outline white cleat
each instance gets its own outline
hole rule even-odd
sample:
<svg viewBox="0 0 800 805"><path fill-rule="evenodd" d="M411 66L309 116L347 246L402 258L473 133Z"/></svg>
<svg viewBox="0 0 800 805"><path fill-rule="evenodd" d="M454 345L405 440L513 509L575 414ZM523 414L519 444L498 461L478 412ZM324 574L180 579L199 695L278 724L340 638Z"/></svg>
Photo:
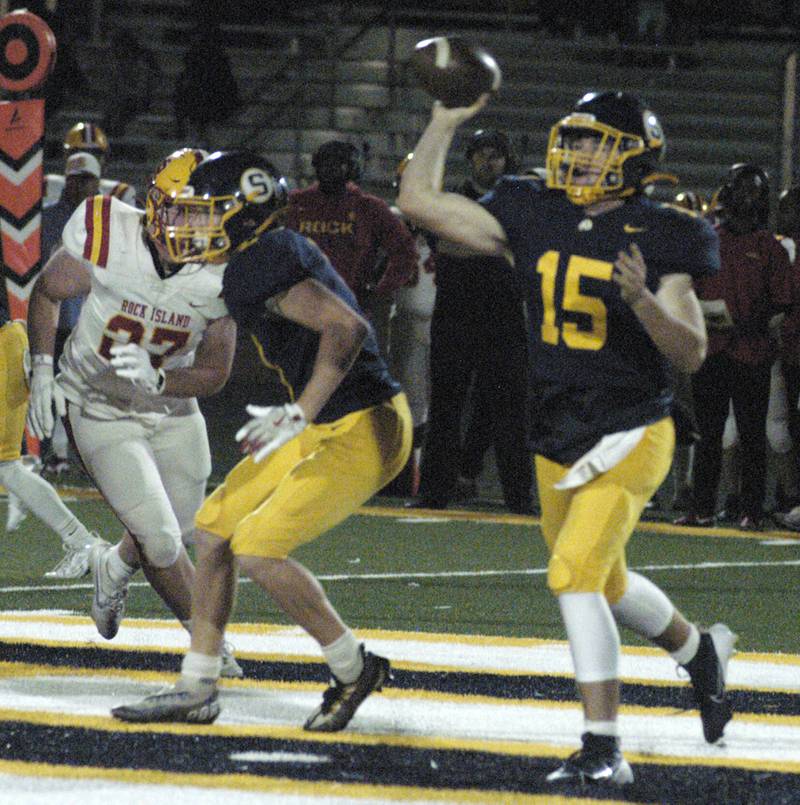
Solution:
<svg viewBox="0 0 800 805"><path fill-rule="evenodd" d="M220 677L230 679L240 679L244 677L244 671L238 663L233 654L234 648L228 641L223 643L221 656L222 662L220 673Z"/></svg>
<svg viewBox="0 0 800 805"><path fill-rule="evenodd" d="M89 562L94 581L94 591L91 612L92 617L100 634L105 638L110 640L117 634L124 613L128 590L128 581L117 582L112 579L107 569L109 554L112 546L102 540L90 546L89 555Z"/></svg>
<svg viewBox="0 0 800 805"><path fill-rule="evenodd" d="M95 540L79 547L63 544L64 556L52 570L46 572L44 576L48 578L73 579L84 578L89 572L89 556L90 550L94 544L99 543L107 544L94 534Z"/></svg>

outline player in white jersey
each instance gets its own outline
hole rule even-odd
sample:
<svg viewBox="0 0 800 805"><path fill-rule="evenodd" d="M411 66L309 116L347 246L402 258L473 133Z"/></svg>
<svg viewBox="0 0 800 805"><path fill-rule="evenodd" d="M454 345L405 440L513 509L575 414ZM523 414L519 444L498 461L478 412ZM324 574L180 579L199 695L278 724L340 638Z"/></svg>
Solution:
<svg viewBox="0 0 800 805"><path fill-rule="evenodd" d="M179 620L190 630L192 565L183 542L192 534L194 514L202 503L211 466L205 422L195 397L218 393L229 377L235 345L236 327L220 297L224 265L191 264L181 268L171 263L163 227L173 213L171 202L205 152L185 148L169 156L158 168L149 186L146 213L106 196L92 196L78 207L64 228L61 248L49 259L35 285L30 301L29 321L33 366L29 426L40 439L49 435L53 426L53 405L65 416L83 465L128 531L117 546L101 545L90 554L95 590L91 612L100 633L109 640L116 635L122 618L129 580L139 567ZM58 309L62 300L85 294L78 322L67 340L54 378L52 360ZM242 676L239 666L229 656L228 675Z"/></svg>
<svg viewBox="0 0 800 805"><path fill-rule="evenodd" d="M102 166L108 156L109 150L108 140L103 130L91 122L79 122L68 130L63 145L65 156L68 157L71 153L80 152L90 153L98 159ZM99 192L104 195L113 196L132 206L136 204L136 191L133 186L124 182L106 178L101 178ZM59 200L63 192L65 184L65 176L58 174L46 174L45 181L43 204L52 204Z"/></svg>

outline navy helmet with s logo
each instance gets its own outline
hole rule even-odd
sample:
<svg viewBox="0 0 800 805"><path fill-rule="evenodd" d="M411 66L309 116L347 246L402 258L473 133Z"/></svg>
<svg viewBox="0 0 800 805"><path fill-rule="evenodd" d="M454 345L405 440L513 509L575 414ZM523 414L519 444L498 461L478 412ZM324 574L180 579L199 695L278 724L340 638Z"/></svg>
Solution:
<svg viewBox="0 0 800 805"><path fill-rule="evenodd" d="M278 216L288 202L288 186L278 171L270 162L255 153L244 151L217 151L201 162L192 172L185 189L175 202L185 211L175 234L178 245L178 261L183 262L223 262L232 254L247 247L262 233L277 223Z"/></svg>

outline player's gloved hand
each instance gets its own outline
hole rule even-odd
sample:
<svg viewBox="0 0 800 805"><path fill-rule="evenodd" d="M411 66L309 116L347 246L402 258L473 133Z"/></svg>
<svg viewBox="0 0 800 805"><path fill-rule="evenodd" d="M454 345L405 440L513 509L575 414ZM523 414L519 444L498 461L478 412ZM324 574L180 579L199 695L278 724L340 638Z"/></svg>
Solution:
<svg viewBox="0 0 800 805"><path fill-rule="evenodd" d="M130 380L144 389L147 393L157 395L162 393L166 379L163 369L156 370L151 363L149 353L137 344L120 344L111 347L110 352L112 356L111 363L117 375Z"/></svg>
<svg viewBox="0 0 800 805"><path fill-rule="evenodd" d="M259 462L300 433L308 424L303 411L298 404L287 404L280 406L264 406L248 405L245 411L253 417L236 434L236 440L242 443L242 451L252 454L254 462Z"/></svg>
<svg viewBox="0 0 800 805"><path fill-rule="evenodd" d="M55 382L53 367L53 359L51 355L39 354L32 357L32 374L30 384L30 394L27 418L28 427L38 439L44 439L51 436L55 425L54 406L56 414L60 417L66 415L66 403L62 392Z"/></svg>

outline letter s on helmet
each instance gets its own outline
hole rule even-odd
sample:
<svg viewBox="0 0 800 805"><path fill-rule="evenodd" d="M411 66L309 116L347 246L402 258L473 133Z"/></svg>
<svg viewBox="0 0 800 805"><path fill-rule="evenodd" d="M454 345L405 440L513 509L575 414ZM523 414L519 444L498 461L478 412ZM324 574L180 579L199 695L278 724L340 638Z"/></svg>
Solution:
<svg viewBox="0 0 800 805"><path fill-rule="evenodd" d="M176 204L183 212L172 231L176 262L221 262L232 254L245 248L262 233L279 223L279 214L288 203L288 188L286 182L270 162L256 154L245 151L221 151L212 154L195 168L184 191L176 198Z"/></svg>
<svg viewBox="0 0 800 805"><path fill-rule="evenodd" d="M552 189L564 190L573 204L586 205L610 198L624 198L643 191L647 186L659 181L677 182L676 178L658 171L665 149L665 138L657 117L634 96L623 92L589 92L579 100L573 112L562 119L551 129L547 151L547 186ZM598 141L594 152L575 147L576 141L586 136ZM586 171L598 173L592 184L576 182Z"/></svg>

